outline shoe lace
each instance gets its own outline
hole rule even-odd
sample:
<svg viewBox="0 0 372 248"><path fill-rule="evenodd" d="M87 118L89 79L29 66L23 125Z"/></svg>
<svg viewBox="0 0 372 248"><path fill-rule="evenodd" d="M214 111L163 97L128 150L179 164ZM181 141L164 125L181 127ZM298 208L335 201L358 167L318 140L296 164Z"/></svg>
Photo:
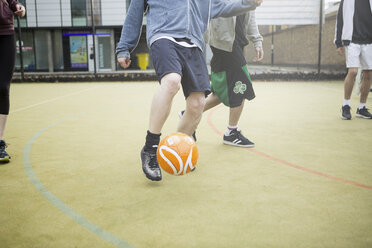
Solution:
<svg viewBox="0 0 372 248"><path fill-rule="evenodd" d="M241 134L241 130L235 130L234 132L233 130L233 135L236 135L237 138L240 139L243 137L245 137Z"/></svg>
<svg viewBox="0 0 372 248"><path fill-rule="evenodd" d="M346 106L343 106L341 110L342 114L350 114L351 110L351 107L348 105L344 105Z"/></svg>
<svg viewBox="0 0 372 248"><path fill-rule="evenodd" d="M350 109L352 108L348 105L344 105L346 106L343 106L343 110L348 111L352 110Z"/></svg>
<svg viewBox="0 0 372 248"><path fill-rule="evenodd" d="M360 110L358 111L368 115L371 115L371 113L370 113L368 108L364 107L362 109L358 109Z"/></svg>

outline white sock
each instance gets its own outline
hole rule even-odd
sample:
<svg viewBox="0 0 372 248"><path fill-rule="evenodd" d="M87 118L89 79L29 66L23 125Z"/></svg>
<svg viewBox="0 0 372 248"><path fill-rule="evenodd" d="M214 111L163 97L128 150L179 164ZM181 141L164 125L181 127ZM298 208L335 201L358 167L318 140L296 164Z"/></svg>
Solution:
<svg viewBox="0 0 372 248"><path fill-rule="evenodd" d="M228 127L225 133L225 136L229 136L231 132L231 131L236 130L237 130L238 126L232 126L228 125Z"/></svg>
<svg viewBox="0 0 372 248"><path fill-rule="evenodd" d="M360 103L358 108L359 110L365 107L366 107L366 103Z"/></svg>
<svg viewBox="0 0 372 248"><path fill-rule="evenodd" d="M350 99L348 100L344 99L344 103L343 106L347 105L351 106L350 105L351 100Z"/></svg>

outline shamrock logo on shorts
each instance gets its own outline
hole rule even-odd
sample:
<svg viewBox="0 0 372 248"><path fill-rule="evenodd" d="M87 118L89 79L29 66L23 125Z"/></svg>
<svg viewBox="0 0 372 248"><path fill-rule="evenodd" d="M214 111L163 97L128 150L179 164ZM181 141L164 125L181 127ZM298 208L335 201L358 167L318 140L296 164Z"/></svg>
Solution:
<svg viewBox="0 0 372 248"><path fill-rule="evenodd" d="M246 84L244 84L240 81L237 81L235 84L235 86L233 90L235 94L244 94L244 92L245 92L247 88Z"/></svg>

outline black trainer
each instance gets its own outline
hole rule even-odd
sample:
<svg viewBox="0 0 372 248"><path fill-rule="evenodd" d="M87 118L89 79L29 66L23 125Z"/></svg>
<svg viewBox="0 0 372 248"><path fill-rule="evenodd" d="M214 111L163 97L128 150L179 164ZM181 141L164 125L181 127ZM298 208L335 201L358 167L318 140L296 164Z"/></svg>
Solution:
<svg viewBox="0 0 372 248"><path fill-rule="evenodd" d="M141 154L142 168L144 173L148 179L155 181L160 181L162 178L161 170L160 169L157 159L156 153L146 152L143 147L142 151L141 149Z"/></svg>
<svg viewBox="0 0 372 248"><path fill-rule="evenodd" d="M352 116L351 117L350 109L351 109L349 105L345 105L343 106L342 107L342 113L341 118L345 120L351 120Z"/></svg>
<svg viewBox="0 0 372 248"><path fill-rule="evenodd" d="M6 151L7 144L6 143L4 140L0 140L0 163L8 163L10 161L11 157Z"/></svg>
<svg viewBox="0 0 372 248"><path fill-rule="evenodd" d="M254 147L255 144L243 136L240 131L236 130L232 130L229 136L224 135L223 139L223 143L227 145L237 146L242 147Z"/></svg>
<svg viewBox="0 0 372 248"><path fill-rule="evenodd" d="M372 119L372 115L368 110L366 107L364 107L361 109L357 108L356 117L368 119Z"/></svg>
<svg viewBox="0 0 372 248"><path fill-rule="evenodd" d="M193 136L195 143L197 140L196 135L196 131L194 131L193 135L192 133L192 138ZM178 114L181 119L183 115L185 111L185 110L183 110L178 113Z"/></svg>

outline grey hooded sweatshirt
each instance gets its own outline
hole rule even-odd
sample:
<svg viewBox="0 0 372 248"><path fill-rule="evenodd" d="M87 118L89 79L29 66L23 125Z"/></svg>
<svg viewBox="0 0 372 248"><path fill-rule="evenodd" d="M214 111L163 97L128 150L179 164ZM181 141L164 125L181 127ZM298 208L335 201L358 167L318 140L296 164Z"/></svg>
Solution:
<svg viewBox="0 0 372 248"><path fill-rule="evenodd" d="M220 17L230 17L242 14L248 11L256 9L256 5L254 0L236 0L232 1L220 0L132 0L123 27L121 37L116 49L117 57L130 57L130 52L132 52L138 43L142 26L144 13L146 9L146 5L148 5L147 18L147 43L149 47L158 38L162 36L169 36L175 38L188 38L203 51L204 45L203 33L206 31L210 19Z"/></svg>

